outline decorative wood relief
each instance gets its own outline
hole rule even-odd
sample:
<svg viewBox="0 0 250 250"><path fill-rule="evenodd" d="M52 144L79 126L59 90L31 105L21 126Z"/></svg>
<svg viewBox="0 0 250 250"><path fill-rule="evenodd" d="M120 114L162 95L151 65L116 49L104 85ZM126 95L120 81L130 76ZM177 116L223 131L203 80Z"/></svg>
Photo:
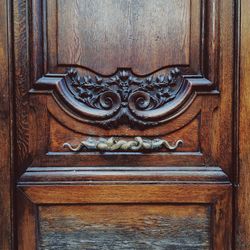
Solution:
<svg viewBox="0 0 250 250"><path fill-rule="evenodd" d="M117 127L122 124L127 124L131 127L142 129L147 127L161 124L175 117L177 112L179 115L183 111L183 107L190 105L196 92L201 90L205 91L209 90L212 83L208 80L199 76L188 77L184 77L178 68L170 70L169 74L162 75L156 74L145 77L137 76L129 69L118 69L116 73L109 77L101 77L97 74L94 78L89 75L79 76L76 70L71 69L65 74L49 74L39 79L35 85L35 91L40 90L53 94L62 108L70 114L78 116L82 121L107 128L111 129Z"/></svg>
<svg viewBox="0 0 250 250"><path fill-rule="evenodd" d="M158 150L162 148L164 148L170 150L175 150L179 145L183 144L183 141L181 140L176 141L172 146L168 141L160 139L144 139L141 137L136 137L132 140L128 140L119 139L112 137L108 139L102 138L98 140L94 140L91 138L85 141L82 141L78 146L74 147L71 144L67 143L64 144L64 147L68 147L71 151L76 152L94 150L106 152L104 151L132 151L136 152L151 151Z"/></svg>
<svg viewBox="0 0 250 250"><path fill-rule="evenodd" d="M109 110L113 113L113 117L109 121L105 121L107 125L111 125L115 123L125 123L123 122L145 125L155 124L155 122L150 122L147 124L140 119L144 115L142 111L153 111L158 109L175 98L182 86L180 76L180 72L177 68L172 70L169 75L161 75L157 77L150 76L142 79L135 77L131 71L125 70L119 70L114 76L105 79L97 76L94 78L87 76L80 77L76 70L72 69L68 72L68 76L71 80L67 82L70 90L76 99L91 108L99 110Z"/></svg>
<svg viewBox="0 0 250 250"><path fill-rule="evenodd" d="M78 74L76 70L72 69L67 73L71 81L71 87L73 87L73 93L76 99L82 102L91 108L100 109L111 109L115 106L122 106L128 108L142 110L150 110L157 109L175 98L177 92L179 91L173 88L178 85L178 76L180 76L180 72L177 68L172 70L169 75L161 75L157 77L152 76L142 79L135 77L129 70L119 70L113 77L106 79L96 76L94 80L91 76L85 76L81 78Z"/></svg>

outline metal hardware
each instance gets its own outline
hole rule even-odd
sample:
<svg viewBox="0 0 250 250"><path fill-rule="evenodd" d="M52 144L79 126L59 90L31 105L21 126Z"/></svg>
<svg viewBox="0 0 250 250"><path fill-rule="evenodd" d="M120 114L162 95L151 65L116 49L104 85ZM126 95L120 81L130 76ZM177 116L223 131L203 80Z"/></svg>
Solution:
<svg viewBox="0 0 250 250"><path fill-rule="evenodd" d="M183 144L183 140L177 140L174 144L170 144L168 141L161 139L144 139L141 137L136 137L132 140L117 139L117 138L112 137L108 139L104 138L101 138L97 140L90 138L85 141L80 142L77 146L73 146L69 143L64 143L64 145L63 146L68 148L72 151L74 152L89 151L103 151L101 152L110 151L121 151L130 152L153 151L161 149L165 149L173 151L174 150L178 147Z"/></svg>

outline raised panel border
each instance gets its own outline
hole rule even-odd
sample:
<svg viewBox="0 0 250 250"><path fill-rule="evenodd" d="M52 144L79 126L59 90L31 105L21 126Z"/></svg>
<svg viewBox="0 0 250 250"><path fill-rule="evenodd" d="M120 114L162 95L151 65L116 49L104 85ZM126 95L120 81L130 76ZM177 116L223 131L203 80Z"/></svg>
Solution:
<svg viewBox="0 0 250 250"><path fill-rule="evenodd" d="M203 204L211 206L212 210L211 214L212 240L213 249L218 250L226 250L231 249L231 215L232 211L231 202L231 185L227 178L219 168L212 168L206 171L194 168L188 173L184 174L179 170L175 169L169 170L169 177L169 181L165 183L156 178L153 182L148 181L134 182L130 180L136 177L132 175L125 183L124 180L115 181L111 181L112 177L107 181L104 180L98 181L98 178L104 178L99 175L92 175L91 180L91 185L87 180L87 176L82 176L80 182L74 183L65 179L63 182L57 183L57 177L62 180L64 177L63 171L69 171L66 169L62 170L62 174L54 172L56 174L46 181L39 182L39 171L45 171L41 169L37 169L37 173L30 171L30 175L27 173L25 178L18 183L19 199L26 202L20 202L19 233L20 249L26 249L30 245L36 245L36 241L35 237L29 238L25 230L29 229L31 234L37 230L38 224L34 225L37 214L37 205L78 204L161 204ZM193 177L187 182L188 175ZM201 181L195 181L198 177ZM24 220L26 228L23 227ZM207 174L210 170L211 175ZM180 180L185 179L184 183ZM179 181L174 180L177 177ZM29 178L34 179L31 182ZM168 177L165 177L167 181Z"/></svg>
<svg viewBox="0 0 250 250"><path fill-rule="evenodd" d="M209 1L205 0L190 0L191 11L190 39L190 65L167 65L162 68L170 68L176 66L180 67L183 72L190 75L194 75L205 74L208 65L206 54L210 54L209 58L213 59L213 54L216 54L217 46L217 34L218 30L214 29L210 30L209 26L213 27L217 27L218 23L218 16L219 12L218 8L218 4L216 0ZM45 68L45 72L64 72L66 67L71 67L82 68L88 71L91 71L96 74L100 74L102 72L97 72L92 69L88 68L83 65L67 64L59 65L57 57L58 49L57 32L55 32L58 28L58 18L56 13L58 13L58 6L57 1L51 1L43 0L43 6L44 18L43 22L44 30L43 37L44 35L44 48L46 52ZM216 42L211 47L209 41ZM197 32L197 35L193 36L191 35ZM152 74L154 72L148 72L148 74ZM160 70L158 68L154 71Z"/></svg>
<svg viewBox="0 0 250 250"><path fill-rule="evenodd" d="M110 110L103 108L97 110L87 105L82 105L83 97L80 102L79 93L73 93L71 88L68 92L69 80L69 73L63 74L67 67L76 65L64 65L60 69L56 66L50 65L57 65L57 57L58 49L52 47L57 45L57 32L58 20L54 12L57 12L57 1L50 1L44 0L37 3L32 2L31 6L33 13L31 20L32 34L31 38L41 44L43 49L36 49L34 42L31 47L33 65L37 65L37 60L39 60L39 66L42 61L45 67L35 68L31 75L31 81L36 83L30 93L38 92L42 89L44 91L53 91L53 95L57 100L61 107L66 106L72 115L77 114L83 121L108 127L112 126L116 123L122 123L126 120L129 120L130 125L140 127L155 125L173 119L174 115L183 105L195 91L194 89L197 88L204 92L209 90L211 94L217 83L215 76L217 75L217 60L216 56L219 47L218 42L218 34L219 30L218 21L219 5L216 0L211 1L201 0L191 0L191 18L198 19L191 21L191 31L199 29L198 35L192 36L190 31L190 38L191 44L190 53L196 58L191 62L200 64L200 67L194 66L190 68L196 68L196 72L188 70L179 65L182 74L182 78L186 83L182 90L177 93L173 101L169 103L164 107L151 112L143 110L139 110L133 102L129 104L128 112L118 111L119 96L115 95L117 93L112 93L112 101L114 104ZM139 96L136 92L137 97L134 101L143 99L143 105L145 105L147 99L145 93ZM88 71L97 77L101 77L101 74L90 69L86 68L84 72ZM105 94L105 103L101 102L106 105L106 101L111 98ZM53 22L49 22L48 18L56 18ZM131 71L131 78L134 75L132 69L125 69ZM120 69L109 78L116 76ZM198 42L197 44L192 44L195 38ZM173 65L168 65L167 69L173 67ZM44 69L44 75L42 78L42 68ZM147 78L152 73L148 72ZM198 48L199 53L195 53ZM58 72L54 74L48 72ZM84 77L90 77L85 74ZM38 33L33 31L38 30Z"/></svg>

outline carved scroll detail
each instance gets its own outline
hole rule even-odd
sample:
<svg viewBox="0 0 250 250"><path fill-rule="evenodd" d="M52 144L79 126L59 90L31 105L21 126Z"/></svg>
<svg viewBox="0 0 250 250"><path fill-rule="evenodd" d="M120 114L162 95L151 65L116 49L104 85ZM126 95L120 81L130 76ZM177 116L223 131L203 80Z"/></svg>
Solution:
<svg viewBox="0 0 250 250"><path fill-rule="evenodd" d="M111 109L116 103L120 106L139 109L137 110L148 110L157 109L173 99L176 93L175 88L180 73L179 69L176 68L171 71L169 75L161 75L157 77L150 76L143 79L133 76L129 70L122 70L110 78L105 79L97 76L94 78L87 76L80 77L76 70L72 69L67 73L71 81L70 84L73 89L73 93L76 99L82 102L91 108L102 109Z"/></svg>
<svg viewBox="0 0 250 250"><path fill-rule="evenodd" d="M170 74L160 75L157 72L146 77L142 76L136 76L131 69L119 69L112 76L102 77L99 75L92 76L88 75L80 76L75 69L71 69L65 74L48 74L41 78L37 81L32 92L45 93L52 94L62 108L71 115L84 122L95 125L101 126L107 129L112 129L120 125L128 124L129 126L137 129L141 129L160 124L171 119L185 110L192 101L195 95L211 89L212 83L201 76L183 76L178 68L170 70Z"/></svg>
<svg viewBox="0 0 250 250"><path fill-rule="evenodd" d="M127 123L131 125L138 125L142 126L153 125L157 125L158 123L154 116L156 116L158 110L169 102L175 99L176 95L179 94L182 84L182 80L179 68L174 68L168 75L150 76L146 78L141 78L134 76L132 72L124 69L118 70L116 74L108 78L86 76L80 77L76 70L72 69L69 70L67 76L67 84L70 91L76 100L91 109L98 111L106 111L106 120L99 122L99 123L107 127ZM162 115L159 112L159 117Z"/></svg>
<svg viewBox="0 0 250 250"><path fill-rule="evenodd" d="M144 139L141 137L136 137L132 140L128 140L128 141L112 137L108 139L102 138L98 139L100 140L95 140L91 138L85 141L80 142L80 144L75 147L68 143L64 143L64 145L62 146L69 148L72 152L91 151L91 150L104 152L107 151L130 151L134 152L147 151L153 151L161 149L175 150L177 147L183 144L183 141L181 140L176 141L174 144L170 144L168 141L161 139Z"/></svg>

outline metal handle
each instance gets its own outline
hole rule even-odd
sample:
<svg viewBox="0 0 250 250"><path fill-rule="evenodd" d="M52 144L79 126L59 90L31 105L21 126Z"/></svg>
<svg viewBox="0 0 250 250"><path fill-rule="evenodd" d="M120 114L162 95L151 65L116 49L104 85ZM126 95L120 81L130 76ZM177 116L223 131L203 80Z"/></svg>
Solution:
<svg viewBox="0 0 250 250"><path fill-rule="evenodd" d="M171 145L168 141L160 139L144 139L141 137L136 137L132 140L127 140L119 139L112 137L108 139L104 138L100 138L99 140L95 140L90 138L85 141L80 142L77 146L73 146L69 143L64 143L63 146L69 148L72 152L90 151L90 150L106 152L104 151L119 151L132 152L149 151L153 151L165 148L166 149L170 150L174 150L178 147L183 144L183 140L178 140L173 144Z"/></svg>

